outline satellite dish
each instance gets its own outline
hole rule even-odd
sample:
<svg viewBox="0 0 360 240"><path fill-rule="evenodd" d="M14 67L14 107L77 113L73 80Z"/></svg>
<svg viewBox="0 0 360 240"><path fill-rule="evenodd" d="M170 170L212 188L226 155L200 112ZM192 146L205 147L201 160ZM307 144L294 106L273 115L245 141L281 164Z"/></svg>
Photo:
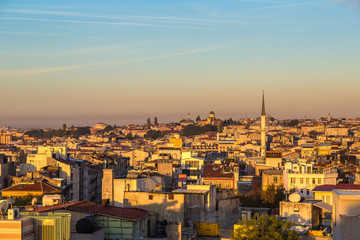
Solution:
<svg viewBox="0 0 360 240"><path fill-rule="evenodd" d="M31 202L31 205L36 206L37 202L37 198L33 198Z"/></svg>
<svg viewBox="0 0 360 240"><path fill-rule="evenodd" d="M8 208L8 204L7 201L2 201L0 204L0 210L1 214L5 214Z"/></svg>
<svg viewBox="0 0 360 240"><path fill-rule="evenodd" d="M298 193L293 193L289 195L289 201L296 203L294 202L300 202L301 200L301 195Z"/></svg>

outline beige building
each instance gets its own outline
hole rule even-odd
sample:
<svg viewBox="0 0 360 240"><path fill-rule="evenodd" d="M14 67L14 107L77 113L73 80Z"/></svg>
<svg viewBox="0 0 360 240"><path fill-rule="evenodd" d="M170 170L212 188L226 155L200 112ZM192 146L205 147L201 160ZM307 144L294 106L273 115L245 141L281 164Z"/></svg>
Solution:
<svg viewBox="0 0 360 240"><path fill-rule="evenodd" d="M283 185L283 170L265 170L263 171L262 172L262 186L263 190L266 190L268 186L273 185L277 187L279 187Z"/></svg>
<svg viewBox="0 0 360 240"><path fill-rule="evenodd" d="M61 158L65 159L69 156L67 156L67 151L66 147L58 147L48 146L42 147L44 146L39 146L37 149L37 153L35 154L29 154L27 158L27 163L32 165L33 166L34 166L36 171L40 171L43 167L45 167L54 163L54 158Z"/></svg>
<svg viewBox="0 0 360 240"><path fill-rule="evenodd" d="M321 201L306 201L304 202L280 202L280 207L279 211L281 217L285 217L287 220L296 222L295 223L295 225L304 225L309 227L309 229L317 228L321 223L320 221L320 217L322 214L322 209L316 205Z"/></svg>
<svg viewBox="0 0 360 240"><path fill-rule="evenodd" d="M11 173L11 166L12 158L4 155L5 154L0 154L0 189L3 188L5 188L7 186L7 182L9 174L10 171Z"/></svg>
<svg viewBox="0 0 360 240"><path fill-rule="evenodd" d="M333 211L332 215L333 229L333 240L350 240L359 239L360 233L360 190L340 190L336 189L338 190L333 190Z"/></svg>
<svg viewBox="0 0 360 240"><path fill-rule="evenodd" d="M181 165L182 173L187 175L187 181L193 183L197 183L199 179L200 181L201 171L204 166L204 158L194 157L191 154L191 152L183 152L182 154Z"/></svg>
<svg viewBox="0 0 360 240"><path fill-rule="evenodd" d="M295 190L303 197L307 199L312 199L313 197L312 189L319 185L323 185L327 184L332 185L336 185L338 174L336 169L326 169L321 172L315 172L313 169L313 164L301 163L296 163L288 162L285 164L284 177L283 175L284 186L287 191Z"/></svg>
<svg viewBox="0 0 360 240"><path fill-rule="evenodd" d="M10 134L6 133L0 133L0 144L8 144L11 140L12 142L12 136Z"/></svg>
<svg viewBox="0 0 360 240"><path fill-rule="evenodd" d="M131 151L121 153L122 156L125 157L129 157L130 159L130 166L137 166L139 162L143 162L147 159L149 158L150 154L148 152L141 150L136 149L134 150L129 150Z"/></svg>
<svg viewBox="0 0 360 240"><path fill-rule="evenodd" d="M151 176L144 178L140 178L138 174L130 172L127 178L115 178L115 170L111 169L103 169L102 192L102 199L108 199L111 205L116 206L122 207L126 201L125 196L126 192L134 192L145 191L154 192L155 190L159 191L163 190L164 183L162 176Z"/></svg>

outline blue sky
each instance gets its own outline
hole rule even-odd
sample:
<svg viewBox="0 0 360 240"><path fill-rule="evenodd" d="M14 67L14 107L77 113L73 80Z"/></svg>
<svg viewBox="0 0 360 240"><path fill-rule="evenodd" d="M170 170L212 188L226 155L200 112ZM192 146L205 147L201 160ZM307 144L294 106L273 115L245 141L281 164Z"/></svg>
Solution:
<svg viewBox="0 0 360 240"><path fill-rule="evenodd" d="M309 1L248 0L166 1L24 1L0 1L0 79L2 94L0 124L18 127L48 127L59 126L63 123L78 125L91 124L101 121L119 124L144 123L146 118L157 116L160 122L178 121L189 112L194 119L197 115L204 117L212 110L221 118L257 117L260 113L261 93L265 89L268 113L279 119L326 116L329 112L335 117L358 117L360 77L360 1L333 1L329 0Z"/></svg>

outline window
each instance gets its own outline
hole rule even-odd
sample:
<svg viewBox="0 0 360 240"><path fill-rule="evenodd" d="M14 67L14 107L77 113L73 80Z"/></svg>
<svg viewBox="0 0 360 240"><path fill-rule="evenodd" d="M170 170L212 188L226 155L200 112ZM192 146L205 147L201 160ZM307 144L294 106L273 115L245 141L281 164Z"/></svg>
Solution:
<svg viewBox="0 0 360 240"><path fill-rule="evenodd" d="M314 178L312 178L312 184L315 184L316 183L316 179Z"/></svg>
<svg viewBox="0 0 360 240"><path fill-rule="evenodd" d="M299 212L299 208L295 208L294 207L293 212Z"/></svg>
<svg viewBox="0 0 360 240"><path fill-rule="evenodd" d="M306 190L308 196L310 193L309 189Z"/></svg>
<svg viewBox="0 0 360 240"><path fill-rule="evenodd" d="M308 178L306 178L306 184L309 185L310 181L310 179Z"/></svg>
<svg viewBox="0 0 360 240"><path fill-rule="evenodd" d="M295 178L291 178L291 183L294 184L295 184Z"/></svg>
<svg viewBox="0 0 360 240"><path fill-rule="evenodd" d="M148 195L149 200L153 200L153 195Z"/></svg>
<svg viewBox="0 0 360 240"><path fill-rule="evenodd" d="M273 182L276 183L278 183L278 179L277 176L274 176L273 178Z"/></svg>
<svg viewBox="0 0 360 240"><path fill-rule="evenodd" d="M174 194L168 194L168 199L170 200L174 200Z"/></svg>
<svg viewBox="0 0 360 240"><path fill-rule="evenodd" d="M304 178L300 178L300 184L304 184Z"/></svg>
<svg viewBox="0 0 360 240"><path fill-rule="evenodd" d="M318 178L318 184L321 184L321 178Z"/></svg>
<svg viewBox="0 0 360 240"><path fill-rule="evenodd" d="M145 230L145 218L143 218L140 222L140 226L141 232L144 232Z"/></svg>

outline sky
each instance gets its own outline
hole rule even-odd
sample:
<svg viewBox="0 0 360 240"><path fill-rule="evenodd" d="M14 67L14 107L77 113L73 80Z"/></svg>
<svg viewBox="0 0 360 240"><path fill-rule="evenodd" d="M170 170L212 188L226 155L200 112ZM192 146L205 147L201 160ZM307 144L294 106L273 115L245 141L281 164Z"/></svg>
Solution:
<svg viewBox="0 0 360 240"><path fill-rule="evenodd" d="M330 114L335 117L360 117L360 0L199 0L142 0L104 0L100 1L88 0L10 0L6 1L0 0L0 124L15 127L61 127L63 123L76 126L103 122L120 125L132 123L143 124L148 117L157 117L160 123L178 121L190 114L194 120L199 114L204 119L213 110L218 118L229 118L258 117L261 112L261 94L265 90L266 112L277 119L304 118L318 118Z"/></svg>

